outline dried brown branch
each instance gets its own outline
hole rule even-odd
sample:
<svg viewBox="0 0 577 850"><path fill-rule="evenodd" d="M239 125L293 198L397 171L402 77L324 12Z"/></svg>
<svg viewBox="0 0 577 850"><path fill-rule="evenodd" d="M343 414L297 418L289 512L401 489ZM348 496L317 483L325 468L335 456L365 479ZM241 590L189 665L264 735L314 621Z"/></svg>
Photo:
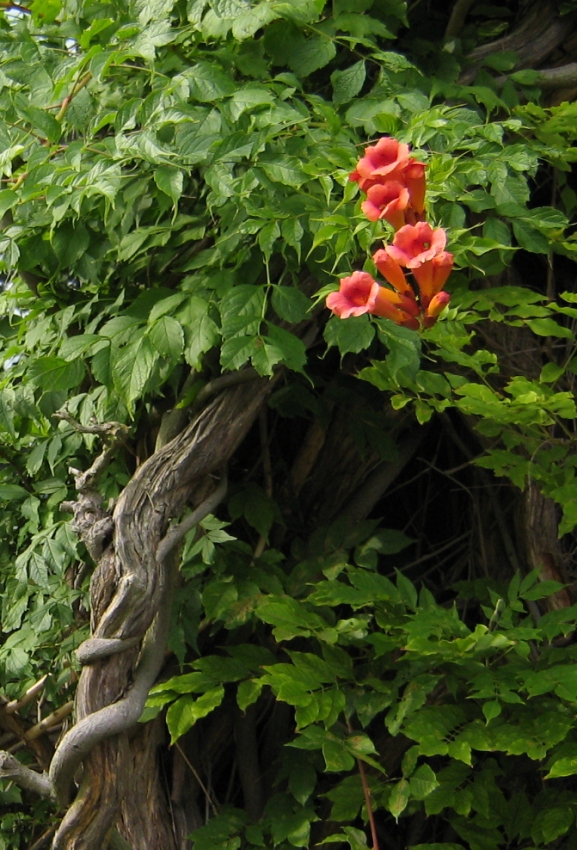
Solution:
<svg viewBox="0 0 577 850"><path fill-rule="evenodd" d="M43 690L49 675L45 675L30 687L21 698L8 702L0 707L0 711L10 715L18 711L30 702Z"/></svg>

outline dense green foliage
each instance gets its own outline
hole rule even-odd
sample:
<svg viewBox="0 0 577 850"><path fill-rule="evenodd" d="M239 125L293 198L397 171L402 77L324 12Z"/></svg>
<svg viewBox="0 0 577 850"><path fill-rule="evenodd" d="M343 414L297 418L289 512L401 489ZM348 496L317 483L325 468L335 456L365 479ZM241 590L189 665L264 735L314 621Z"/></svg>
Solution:
<svg viewBox="0 0 577 850"><path fill-rule="evenodd" d="M196 850L308 847L323 841L366 847L373 813L383 846L483 850L576 843L574 776L577 772L575 605L538 606L564 584L498 565L488 574L451 570L452 588L412 567L414 542L377 507L359 523L348 524L346 498L331 512L300 506L285 484L310 421L327 428L342 401L352 409L346 427L358 457L395 462L394 412L425 425L443 413L475 432L474 463L525 492L531 483L559 506L561 536L577 526L574 436L577 296L574 285L576 191L572 184L577 105L542 103L534 71L517 69L512 52L491 53L470 86L458 82L468 52L510 25L516 6L478 8L459 38L443 42L448 10L408 10L404 0L109 0L33 0L29 14L5 9L0 17L0 271L0 459L1 693L13 701L46 672L43 715L72 699L79 668L72 651L88 636L88 557L60 504L75 497L71 469L86 469L100 449L99 438L70 423L123 422L132 436L98 483L105 500L115 500L153 445L164 414L175 409L198 414L197 395L214 377L251 366L262 376L281 375L268 402L268 433L254 435L231 462L228 501L185 544L165 678L151 693L144 721L164 713L172 744L222 711L256 707L262 737L278 702L290 706L287 739L277 756L264 811L255 821L241 795L218 785L207 790L207 822L195 835ZM348 177L367 140L393 134L427 164L428 219L447 230L456 268L448 282L451 304L434 327L418 333L375 318L330 319L323 299L352 268L375 272L370 257L384 229L360 214L360 194ZM56 817L56 809L2 780L0 848L24 848ZM505 342L523 340L514 353Z"/></svg>

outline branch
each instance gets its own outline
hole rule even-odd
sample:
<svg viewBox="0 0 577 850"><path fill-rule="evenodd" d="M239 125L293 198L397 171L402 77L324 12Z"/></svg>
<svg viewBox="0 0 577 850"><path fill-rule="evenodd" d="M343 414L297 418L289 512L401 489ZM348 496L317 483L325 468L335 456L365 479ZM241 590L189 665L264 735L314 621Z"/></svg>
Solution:
<svg viewBox="0 0 577 850"><path fill-rule="evenodd" d="M461 84L469 85L473 82L478 70L485 58L497 52L512 51L518 54L517 69L534 68L543 62L565 39L573 31L575 23L575 14L559 15L557 4L554 0L537 0L531 6L528 12L515 29L503 37L493 42L478 46L467 58L473 65L464 70L459 80Z"/></svg>
<svg viewBox="0 0 577 850"><path fill-rule="evenodd" d="M30 687L20 699L8 702L0 707L0 711L10 715L18 711L34 699L35 696L42 691L49 676L46 674L39 680Z"/></svg>
<svg viewBox="0 0 577 850"><path fill-rule="evenodd" d="M157 559L160 564L164 563L187 533L200 523L204 518L215 510L226 494L228 483L226 469L221 472L221 480L218 486L211 495L200 504L192 513L176 526L171 528L162 540L157 549L156 555Z"/></svg>
<svg viewBox="0 0 577 850"><path fill-rule="evenodd" d="M44 798L48 798L52 796L51 789L51 783L45 774L40 774L22 764L12 755L5 751L0 751L0 778L12 779L17 785L25 790L35 793Z"/></svg>
<svg viewBox="0 0 577 850"><path fill-rule="evenodd" d="M154 622L145 639L139 662L135 670L133 684L124 698L87 716L77 723L66 735L57 749L50 766L49 777L57 801L64 806L69 806L73 784L73 777L81 763L92 749L102 742L115 735L119 735L133 728L142 714L149 691L155 681L163 662L166 640L168 636L170 617L170 606L166 597L168 588L164 587L162 603Z"/></svg>
<svg viewBox="0 0 577 850"><path fill-rule="evenodd" d="M92 72L87 72L74 86L69 94L64 98L56 115L56 120L61 121L69 107L71 102L78 92L84 88L92 78Z"/></svg>
<svg viewBox="0 0 577 850"><path fill-rule="evenodd" d="M547 69L540 69L536 72L538 75L532 84L544 90L563 88L567 88L577 86L577 62L573 62L559 67Z"/></svg>
<svg viewBox="0 0 577 850"><path fill-rule="evenodd" d="M45 717L45 718L25 732L27 740L32 740L38 737L46 731L61 722L66 717L72 713L74 706L74 701L70 701Z"/></svg>
<svg viewBox="0 0 577 850"><path fill-rule="evenodd" d="M470 8L476 0L456 0L444 35L445 39L454 38L459 34L463 26Z"/></svg>

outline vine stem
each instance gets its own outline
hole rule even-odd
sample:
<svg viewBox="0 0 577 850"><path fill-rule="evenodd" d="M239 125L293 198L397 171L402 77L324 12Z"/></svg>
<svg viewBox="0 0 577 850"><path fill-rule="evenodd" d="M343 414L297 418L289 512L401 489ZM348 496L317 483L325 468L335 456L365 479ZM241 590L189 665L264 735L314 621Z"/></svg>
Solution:
<svg viewBox="0 0 577 850"><path fill-rule="evenodd" d="M373 846L371 850L380 850L379 845L374 814L371 801L371 793L366 774L363 762L357 758L356 760L363 790L364 796L370 827ZM353 730L349 720L347 718L347 726L349 734L352 734Z"/></svg>

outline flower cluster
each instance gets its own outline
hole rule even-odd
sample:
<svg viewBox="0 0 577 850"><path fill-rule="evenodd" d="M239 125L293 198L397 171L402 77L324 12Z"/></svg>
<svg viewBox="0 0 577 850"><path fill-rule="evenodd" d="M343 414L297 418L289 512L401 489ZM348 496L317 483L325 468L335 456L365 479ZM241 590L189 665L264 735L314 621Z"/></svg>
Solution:
<svg viewBox="0 0 577 850"><path fill-rule="evenodd" d="M328 308L341 318L369 313L390 319L398 324L415 330L432 326L451 297L442 289L453 267L453 255L445 250L447 233L441 228L433 229L425 220L425 165L410 156L409 146L386 136L366 149L350 179L357 182L368 198L360 205L364 213L371 221L385 219L396 231L392 244L386 244L372 256L377 268L392 288L383 287L366 272L356 272L340 281L340 289L328 296L326 302ZM413 282L405 275L405 268L411 271Z"/></svg>

